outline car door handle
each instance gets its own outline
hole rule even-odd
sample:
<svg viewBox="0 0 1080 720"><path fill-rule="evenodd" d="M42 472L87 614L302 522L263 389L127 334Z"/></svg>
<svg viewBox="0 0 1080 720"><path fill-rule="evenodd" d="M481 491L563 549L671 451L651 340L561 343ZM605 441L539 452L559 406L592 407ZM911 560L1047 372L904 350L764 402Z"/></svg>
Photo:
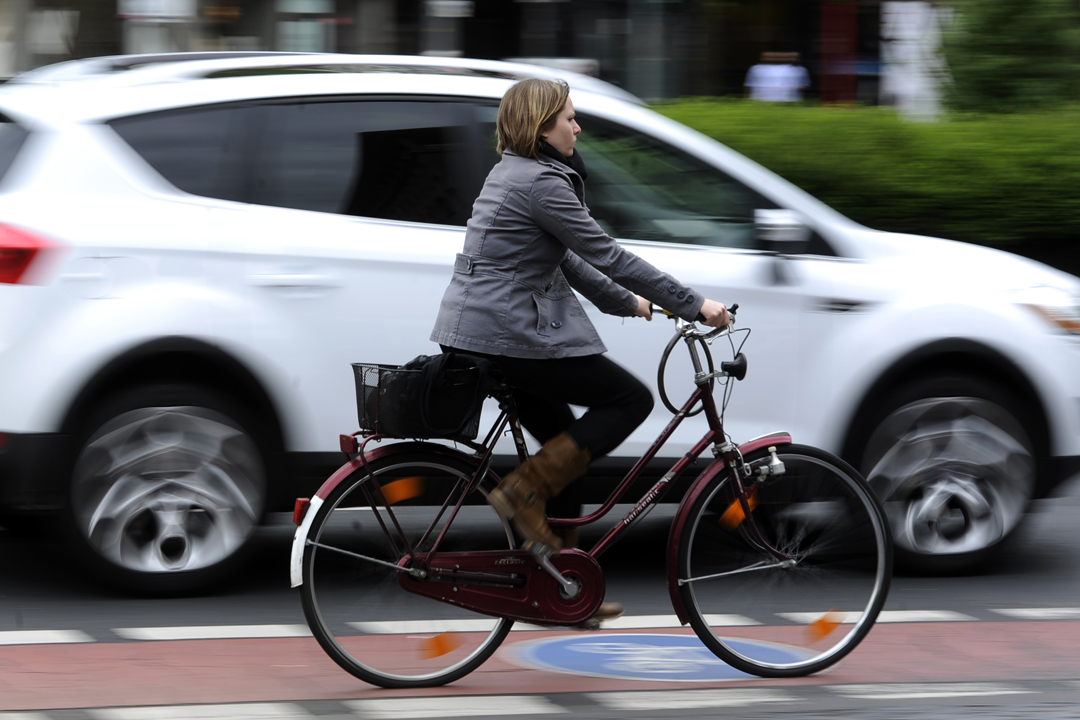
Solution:
<svg viewBox="0 0 1080 720"><path fill-rule="evenodd" d="M341 281L333 276L315 273L288 272L281 273L253 274L248 276L250 283L258 287L273 288L332 288L341 286Z"/></svg>

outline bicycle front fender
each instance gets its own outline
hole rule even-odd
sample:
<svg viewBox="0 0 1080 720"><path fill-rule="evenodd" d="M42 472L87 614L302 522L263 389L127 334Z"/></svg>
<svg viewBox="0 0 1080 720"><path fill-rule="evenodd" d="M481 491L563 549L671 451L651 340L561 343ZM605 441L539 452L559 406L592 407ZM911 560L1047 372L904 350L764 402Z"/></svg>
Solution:
<svg viewBox="0 0 1080 720"><path fill-rule="evenodd" d="M670 597L677 616L681 624L685 625L690 622L679 591L678 580L678 563L679 541L688 521L691 508L704 490L717 475L727 469L726 461L719 459L710 465L700 474L681 501L669 533L667 561L667 571ZM778 432L756 438L739 446L740 453L745 456L757 450L771 446L791 445L793 441L788 432Z"/></svg>
<svg viewBox="0 0 1080 720"><path fill-rule="evenodd" d="M333 490L344 480L363 467L364 461L358 455L341 466L324 482L310 502L293 537L290 560L290 586L295 588L303 584L302 565L304 551L311 526L319 509ZM412 442L404 442L379 447L365 454L366 462L371 463L382 458L405 452L410 452L421 448L428 452L461 458L462 453L446 446L432 443Z"/></svg>

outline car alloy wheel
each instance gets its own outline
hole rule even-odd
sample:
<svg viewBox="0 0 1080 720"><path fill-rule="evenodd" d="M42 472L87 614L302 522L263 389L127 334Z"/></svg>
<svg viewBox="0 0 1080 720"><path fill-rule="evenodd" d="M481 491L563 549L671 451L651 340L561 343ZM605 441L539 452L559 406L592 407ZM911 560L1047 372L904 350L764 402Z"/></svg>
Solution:
<svg viewBox="0 0 1080 720"><path fill-rule="evenodd" d="M1021 520L1035 489L1035 452L1019 419L1003 406L983 397L958 395L923 398L904 403L887 414L871 434L862 464L868 480L885 505L896 545L915 564L931 570L930 563L920 563L918 557L952 557L956 563L973 562L1008 536Z"/></svg>
<svg viewBox="0 0 1080 720"><path fill-rule="evenodd" d="M75 463L71 492L73 516L82 539L95 555L124 572L128 585L156 584L152 576L183 572L194 584L199 573L214 568L235 555L246 542L261 519L266 497L264 462L254 439L235 421L222 412L202 405L147 406L121 412L99 426L85 441Z"/></svg>

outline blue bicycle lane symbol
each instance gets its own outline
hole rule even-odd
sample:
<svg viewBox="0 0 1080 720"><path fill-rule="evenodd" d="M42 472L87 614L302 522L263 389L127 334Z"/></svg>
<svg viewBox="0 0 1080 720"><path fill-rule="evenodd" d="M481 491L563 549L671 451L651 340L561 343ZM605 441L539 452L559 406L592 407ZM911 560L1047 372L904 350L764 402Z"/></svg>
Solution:
<svg viewBox="0 0 1080 720"><path fill-rule="evenodd" d="M695 636L659 634L601 634L560 636L516 644L511 649L517 662L536 669L605 678L681 682L701 682L748 679L756 677L732 668L717 657ZM803 658L798 649L775 644L742 639L728 641L736 651L742 645L755 647L754 656L767 662L791 662Z"/></svg>

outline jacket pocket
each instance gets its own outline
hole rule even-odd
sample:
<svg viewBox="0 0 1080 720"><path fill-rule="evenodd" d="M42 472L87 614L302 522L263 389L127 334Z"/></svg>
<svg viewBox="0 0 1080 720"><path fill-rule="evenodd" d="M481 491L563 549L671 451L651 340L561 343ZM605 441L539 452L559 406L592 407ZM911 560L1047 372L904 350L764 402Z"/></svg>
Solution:
<svg viewBox="0 0 1080 720"><path fill-rule="evenodd" d="M537 313L537 333L544 337L548 337L550 328L551 316L551 307L552 301L540 294L533 292L532 297Z"/></svg>

